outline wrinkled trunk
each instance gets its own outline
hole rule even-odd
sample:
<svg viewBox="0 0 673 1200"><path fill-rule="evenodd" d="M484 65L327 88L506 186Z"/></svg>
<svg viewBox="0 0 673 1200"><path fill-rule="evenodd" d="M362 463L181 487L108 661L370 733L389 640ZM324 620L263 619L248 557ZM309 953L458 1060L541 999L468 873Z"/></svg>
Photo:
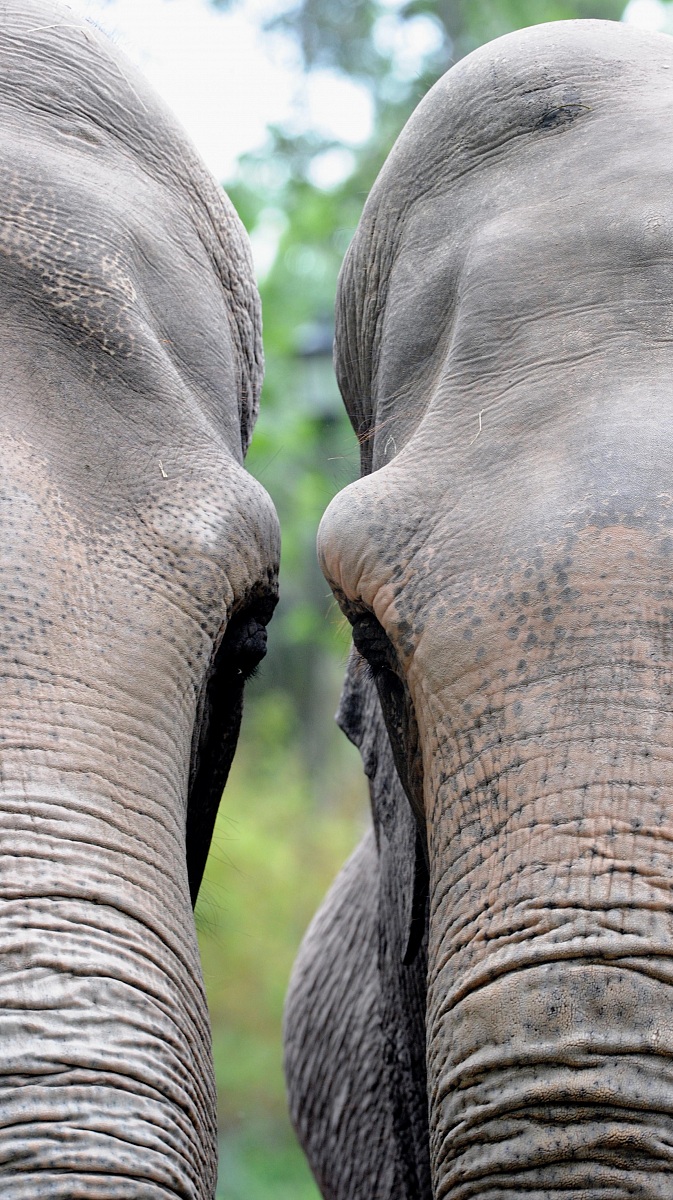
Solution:
<svg viewBox="0 0 673 1200"><path fill-rule="evenodd" d="M452 1200L515 1198L670 1196L673 1164L673 903L673 721L671 713L671 535L667 503L619 522L611 510L573 525L558 541L540 539L535 552L507 552L490 543L497 535L496 523L484 521L487 536L473 550L436 517L432 545L413 546L412 532L402 531L413 550L392 585L387 578L397 559L382 538L394 525L385 490L402 470L394 465L351 487L349 533L343 492L323 520L323 558L338 544L342 554L326 571L353 622L356 645L369 657L408 798L427 834L430 883L427 1032L430 1150L434 1195ZM351 501L365 495L377 521L373 534ZM375 550L367 557L357 536L360 528Z"/></svg>
<svg viewBox="0 0 673 1200"><path fill-rule="evenodd" d="M2 1053L0 1091L3 1194L12 1198L42 1196L97 1200L104 1197L202 1197L214 1195L214 1098L208 1060L209 1039L197 961L185 965L164 943L160 929L149 932L144 918L119 911L119 897L86 902L56 895L52 893L27 900L4 900L0 929L0 947L7 970L0 987Z"/></svg>
<svg viewBox="0 0 673 1200"><path fill-rule="evenodd" d="M213 643L209 628L192 616L178 582L165 581L139 543L131 554L116 544L114 531L93 534L61 510L60 525L54 518L54 503L42 505L19 487L3 495L3 544L0 565L0 1028L0 1166L3 1197L98 1200L114 1197L207 1200L214 1195L216 1167L215 1097L207 1012L187 880L185 833L187 783L198 680Z"/></svg>
<svg viewBox="0 0 673 1200"><path fill-rule="evenodd" d="M655 614L662 598L638 594L644 578L636 571L623 579L615 568L610 605L602 603L600 582L584 577L567 597L566 616L538 624L534 648L522 623L510 652L468 685L464 676L444 700L425 786L435 799L430 821L431 898L427 1034L434 1194L457 1200L511 1196L670 1196L673 1134L672 1002L673 966L671 787L673 780L668 637ZM524 609L515 590L501 606L503 623ZM567 582L559 566L558 594L552 596L551 611Z"/></svg>
<svg viewBox="0 0 673 1200"><path fill-rule="evenodd" d="M184 863L184 849L168 787L165 801L101 783L103 762L68 779L44 769L37 754L18 749L5 755L0 801L3 866L0 882L0 1109L3 1196L64 1198L157 1197L190 1200L214 1195L215 1105L207 1012L185 874L173 864ZM119 763L106 765L109 779L138 766L121 756Z"/></svg>

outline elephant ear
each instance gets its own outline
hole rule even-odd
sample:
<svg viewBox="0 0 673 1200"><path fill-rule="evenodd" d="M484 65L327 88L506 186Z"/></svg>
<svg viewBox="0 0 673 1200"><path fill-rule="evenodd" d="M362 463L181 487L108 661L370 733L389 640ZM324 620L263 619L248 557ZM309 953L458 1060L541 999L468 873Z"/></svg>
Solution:
<svg viewBox="0 0 673 1200"><path fill-rule="evenodd" d="M382 872L381 884L387 923L400 960L407 965L413 962L422 941L425 929L428 876L425 852L419 828L396 770L375 682L358 652L352 647L337 717L340 728L359 750L369 782L374 825Z"/></svg>
<svg viewBox="0 0 673 1200"><path fill-rule="evenodd" d="M380 1019L385 1083L400 1167L395 1194L400 1199L431 1200L425 1032L427 981L428 882L425 853L417 823L398 775L374 679L356 651L352 649L337 719L341 728L360 751L369 783L379 863L378 916L378 971L380 986Z"/></svg>

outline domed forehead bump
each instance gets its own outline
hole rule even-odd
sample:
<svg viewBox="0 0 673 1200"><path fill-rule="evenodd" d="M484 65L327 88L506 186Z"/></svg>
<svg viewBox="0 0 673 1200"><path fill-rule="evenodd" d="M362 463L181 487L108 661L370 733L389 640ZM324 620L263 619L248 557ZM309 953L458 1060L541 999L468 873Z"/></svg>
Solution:
<svg viewBox="0 0 673 1200"><path fill-rule="evenodd" d="M180 125L136 69L107 38L68 9L45 0L23 0L20 6L6 6L0 14L0 111L9 146L38 144L40 162L48 163L50 147L56 160L84 163L86 156L94 176L107 169L110 179L101 196L115 192L121 206L120 188L126 189L129 213L133 208L135 195L153 185L163 197L162 221L155 222L159 233L174 212L180 238L189 224L196 252L222 295L234 355L241 452L247 450L258 409L263 369L260 305L247 238L233 206L202 163ZM123 264L106 262L102 287L106 294L111 292L121 324L119 332L122 351L130 347L124 312L128 310L129 290ZM91 182L86 162L80 179L85 193Z"/></svg>
<svg viewBox="0 0 673 1200"><path fill-rule="evenodd" d="M612 22L587 20L550 23L511 33L476 50L451 68L435 85L417 107L398 138L376 182L364 211L373 218L384 204L401 234L400 221L418 201L431 197L433 190L461 183L472 167L497 160L499 150L515 138L565 130L578 121L587 120L601 103L627 107L641 104L643 93L653 106L652 88L655 77L658 88L673 88L668 72L673 66L673 44L669 37ZM367 233L376 234L375 220L362 222Z"/></svg>
<svg viewBox="0 0 673 1200"><path fill-rule="evenodd" d="M673 43L670 38L601 20L550 23L510 34L479 49L452 68L426 96L405 126L374 185L342 271L337 302L336 366L344 399L363 447L363 470L382 465L373 455L374 431L387 425L386 397L399 413L404 404L380 369L390 308L414 293L409 283L416 273L419 289L447 270L454 278L471 235L479 223L526 201L525 188L536 200L551 188L546 164L570 159L571 148L595 141L598 150L607 125L629 145L643 124L661 129L663 109L666 129L673 123ZM433 330L425 329L425 343L433 343ZM422 366L429 353L425 344L419 357ZM403 287L391 287L396 273ZM425 263L421 273L415 263Z"/></svg>

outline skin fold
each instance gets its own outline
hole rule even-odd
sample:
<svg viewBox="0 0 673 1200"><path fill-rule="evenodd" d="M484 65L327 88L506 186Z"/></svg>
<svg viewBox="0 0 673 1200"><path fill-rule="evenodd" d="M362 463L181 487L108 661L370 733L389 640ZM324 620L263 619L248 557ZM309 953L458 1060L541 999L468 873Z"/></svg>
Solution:
<svg viewBox="0 0 673 1200"><path fill-rule="evenodd" d="M342 729L360 750L369 782L374 824L343 869L306 934L293 969L285 1007L285 1068L292 1121L323 1195L329 1200L363 1196L409 1198L430 1195L424 1031L427 959L427 888L414 888L416 869L423 885L427 880L424 861L416 862L417 829L394 765L374 681L363 669L362 660L352 654L338 716ZM411 924L414 928L413 955L406 954ZM413 911L414 891L420 902Z"/></svg>
<svg viewBox="0 0 673 1200"><path fill-rule="evenodd" d="M279 538L276 518L267 495L242 467L256 412L262 369L259 304L243 227L168 112L116 50L68 10L35 0L0 7L0 189L0 422L0 959L0 1191L9 1200L119 1200L205 1200L215 1195L216 1107L207 1010L192 916L219 797L235 747L245 678L264 652L265 628L275 602Z"/></svg>
<svg viewBox="0 0 673 1200"><path fill-rule="evenodd" d="M319 557L376 687L405 802L421 838L428 877L427 996L422 1042L427 1071L430 1190L351 1191L350 1196L416 1194L456 1200L669 1197L673 1194L673 913L673 738L671 661L673 600L673 359L670 144L673 127L673 42L659 35L594 21L556 23L508 35L459 62L430 92L403 131L371 194L342 272L337 307L337 367L342 393L362 445L363 477L333 500L319 529ZM422 875L419 865L399 872L399 899L380 901L370 920L385 928L391 904L409 914L409 878ZM315 1102L296 1065L289 1082L294 1119ZM340 1195L341 1159L333 1152L325 1195ZM390 986L378 948L379 1008L389 1006ZM389 1019L408 1027L408 1006ZM407 1139L406 1161L419 1161L417 1148ZM371 935L362 944L371 971ZM344 917L343 946L354 939Z"/></svg>

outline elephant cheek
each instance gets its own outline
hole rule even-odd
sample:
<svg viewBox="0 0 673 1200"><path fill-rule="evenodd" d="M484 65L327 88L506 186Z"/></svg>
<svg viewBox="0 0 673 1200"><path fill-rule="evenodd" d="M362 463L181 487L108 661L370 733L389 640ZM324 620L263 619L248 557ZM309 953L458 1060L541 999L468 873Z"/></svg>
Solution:
<svg viewBox="0 0 673 1200"><path fill-rule="evenodd" d="M398 555L399 518L391 485L391 472L395 463L373 475L356 480L333 499L322 518L317 535L317 551L321 569L339 602L360 602L375 613L381 623L385 626L387 612L399 591L399 571L394 588L391 584L391 575L395 569Z"/></svg>

